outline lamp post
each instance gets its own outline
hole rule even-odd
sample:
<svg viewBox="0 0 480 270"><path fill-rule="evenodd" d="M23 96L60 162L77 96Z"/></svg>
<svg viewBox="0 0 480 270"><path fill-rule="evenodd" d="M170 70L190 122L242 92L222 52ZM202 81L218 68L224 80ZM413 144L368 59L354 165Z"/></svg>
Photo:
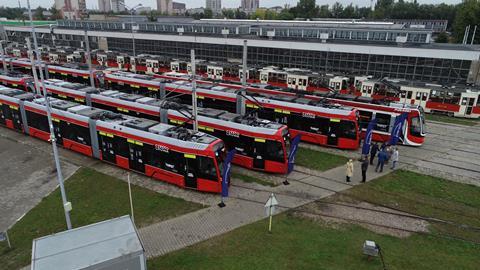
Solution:
<svg viewBox="0 0 480 270"><path fill-rule="evenodd" d="M138 4L135 6L131 8L124 4L122 4L125 8L129 10L131 17L131 25L132 43L133 56L135 59L136 55L135 45L134 30L133 26L134 24L134 13L137 8L142 7L142 4Z"/></svg>

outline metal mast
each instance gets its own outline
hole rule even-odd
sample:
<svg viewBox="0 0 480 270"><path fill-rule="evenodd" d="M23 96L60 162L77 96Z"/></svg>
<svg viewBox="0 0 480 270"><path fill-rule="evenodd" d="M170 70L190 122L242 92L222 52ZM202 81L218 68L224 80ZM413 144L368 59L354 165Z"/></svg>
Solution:
<svg viewBox="0 0 480 270"><path fill-rule="evenodd" d="M72 228L69 211L71 210L71 204L67 200L66 194L63 181L63 177L61 169L61 166L58 154L58 149L56 144L56 140L52 120L50 104L49 98L47 95L47 91L45 85L43 73L40 69L40 80L42 85L44 98L45 98L45 104L50 132L50 141L52 144L53 151L57 173L63 204L64 209L67 228L70 229ZM37 40L35 30L33 23L32 13L30 5L30 0L27 0L28 10L31 27L32 37L33 35L34 46L37 62L40 63L41 61L40 53L39 53Z"/></svg>

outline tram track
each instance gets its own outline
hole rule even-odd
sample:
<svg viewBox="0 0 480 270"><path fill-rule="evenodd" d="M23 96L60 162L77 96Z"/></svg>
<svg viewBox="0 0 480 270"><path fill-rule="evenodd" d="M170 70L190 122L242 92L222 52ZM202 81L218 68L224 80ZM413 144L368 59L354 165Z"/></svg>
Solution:
<svg viewBox="0 0 480 270"><path fill-rule="evenodd" d="M451 221L430 217L428 217L407 213L403 210L382 204L366 202L379 207L390 210L390 211L375 209L335 202L328 202L323 200L319 200L313 197L311 198L304 196L300 197L291 192L274 191L275 194L303 200L312 200L312 202L331 205L353 208L360 210L370 211L382 214L388 214L408 218L414 218L420 220L445 224L457 227L458 228L467 229L480 232L480 227L472 226L464 224L459 224ZM322 186L317 185L300 180L289 179L290 182L296 182L316 188L324 190L332 193L332 195L340 195L352 198L357 201L364 201L363 199L351 194L348 194ZM272 191L264 189L243 186L241 185L231 184L232 186L257 192L271 193ZM345 183L325 177L322 177L317 175L300 172L307 175L321 178L325 180L345 185L352 187L353 185ZM459 212L454 212L438 207L430 206L435 209L445 211L467 218L475 219L478 218L467 215L457 213ZM400 196L397 194L382 191L382 193L394 196ZM285 208L292 209L297 208L284 206ZM422 203L418 201L413 200L414 203ZM237 197L244 200L246 198ZM403 198L406 199L413 201L408 198ZM257 202L260 203L264 202Z"/></svg>
<svg viewBox="0 0 480 270"><path fill-rule="evenodd" d="M426 236L430 236L438 238L451 239L473 244L480 245L480 242L462 238L446 234L440 233L431 233L418 230L413 230L400 227L386 225L377 223L369 222L368 221L349 218L342 216L336 215L332 215L310 211L304 210L297 207L290 207L282 205L278 205L277 207L287 211L291 211L305 214L329 218L338 219L353 223L362 224L373 226L380 227L387 229L396 230L410 233L415 234L421 234ZM264 202L259 201L240 197L236 196L231 196L231 198L257 204L264 206ZM396 213L387 212L391 215L396 215ZM376 212L376 210L370 209L366 211L372 211ZM416 217L408 217L414 219Z"/></svg>

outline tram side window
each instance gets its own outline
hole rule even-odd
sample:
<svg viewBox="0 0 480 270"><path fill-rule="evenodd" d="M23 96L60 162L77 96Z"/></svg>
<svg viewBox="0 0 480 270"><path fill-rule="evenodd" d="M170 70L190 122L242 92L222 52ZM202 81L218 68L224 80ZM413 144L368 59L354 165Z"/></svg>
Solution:
<svg viewBox="0 0 480 270"><path fill-rule="evenodd" d="M419 100L420 100L422 95L422 93L421 92L417 92L416 94L416 98L414 99Z"/></svg>
<svg viewBox="0 0 480 270"><path fill-rule="evenodd" d="M235 148L239 154L247 156L253 156L253 153L254 139L250 137L246 136L240 135L241 136L237 139Z"/></svg>
<svg viewBox="0 0 480 270"><path fill-rule="evenodd" d="M150 165L161 169L167 169L165 161L168 159L168 153L160 150L155 149L154 147L150 145L146 145L145 149L147 152L147 158L149 161Z"/></svg>
<svg viewBox="0 0 480 270"><path fill-rule="evenodd" d="M422 97L422 101L426 101L428 97L428 93L423 93Z"/></svg>
<svg viewBox="0 0 480 270"><path fill-rule="evenodd" d="M357 139L357 129L355 123L352 121L343 121L343 119L340 123L339 133L338 135L342 138L353 139Z"/></svg>
<svg viewBox="0 0 480 270"><path fill-rule="evenodd" d="M283 162L284 160L284 149L282 143L278 141L267 140L266 143L266 151L265 155L267 160L277 161L278 162Z"/></svg>
<svg viewBox="0 0 480 270"><path fill-rule="evenodd" d="M384 132L389 132L391 117L391 115L387 114L377 113L376 116L377 121L376 130Z"/></svg>
<svg viewBox="0 0 480 270"><path fill-rule="evenodd" d="M42 115L28 111L25 112L27 112L28 126L38 129L45 132L49 132L49 127L48 123L47 116Z"/></svg>
<svg viewBox="0 0 480 270"><path fill-rule="evenodd" d="M169 151L169 158L167 159L165 165L166 163L167 170L180 174L184 174L185 172L185 158L183 153L181 153L174 151Z"/></svg>
<svg viewBox="0 0 480 270"><path fill-rule="evenodd" d="M365 130L368 126L368 125L372 118L373 114L373 112L367 111L359 111L359 124L362 129L365 128Z"/></svg>
<svg viewBox="0 0 480 270"><path fill-rule="evenodd" d="M411 99L412 97L412 91L408 91L407 94L407 99Z"/></svg>
<svg viewBox="0 0 480 270"><path fill-rule="evenodd" d="M87 128L73 124L63 121L61 121L60 128L61 126L62 134L63 138L86 145L91 145L90 134L89 130Z"/></svg>
<svg viewBox="0 0 480 270"><path fill-rule="evenodd" d="M129 157L129 147L126 139L122 137L116 136L114 136L114 139L115 153L123 157Z"/></svg>
<svg viewBox="0 0 480 270"><path fill-rule="evenodd" d="M213 158L207 157L198 156L196 157L198 168L197 176L200 178L204 178L205 179L214 181L218 181L217 171L215 165Z"/></svg>

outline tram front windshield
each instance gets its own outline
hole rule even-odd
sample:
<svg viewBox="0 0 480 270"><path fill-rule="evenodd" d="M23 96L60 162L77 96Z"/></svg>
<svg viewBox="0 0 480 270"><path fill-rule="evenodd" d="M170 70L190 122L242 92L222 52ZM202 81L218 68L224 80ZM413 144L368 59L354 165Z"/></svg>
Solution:
<svg viewBox="0 0 480 270"><path fill-rule="evenodd" d="M412 118L411 117L410 133L414 136L422 136L422 121L420 116L417 116Z"/></svg>

